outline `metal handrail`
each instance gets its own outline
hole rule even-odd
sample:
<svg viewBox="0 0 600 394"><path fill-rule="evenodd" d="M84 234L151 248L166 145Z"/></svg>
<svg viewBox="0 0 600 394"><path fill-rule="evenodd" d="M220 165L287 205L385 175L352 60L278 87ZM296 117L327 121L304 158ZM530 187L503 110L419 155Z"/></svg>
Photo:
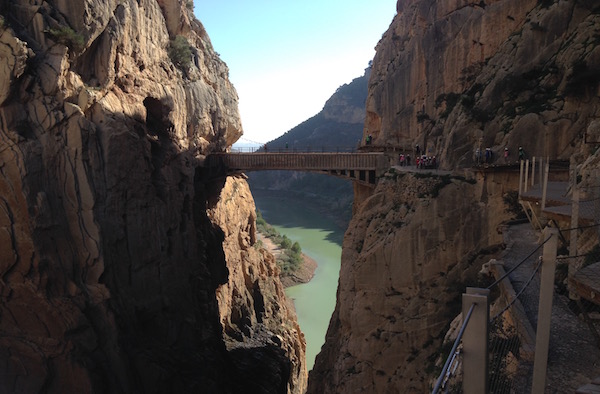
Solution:
<svg viewBox="0 0 600 394"><path fill-rule="evenodd" d="M450 365L453 358L453 354L455 353L461 340L476 304L474 302L470 308L464 320L460 330L455 341L440 375L432 392L432 394L436 394L441 387L448 369Z"/></svg>

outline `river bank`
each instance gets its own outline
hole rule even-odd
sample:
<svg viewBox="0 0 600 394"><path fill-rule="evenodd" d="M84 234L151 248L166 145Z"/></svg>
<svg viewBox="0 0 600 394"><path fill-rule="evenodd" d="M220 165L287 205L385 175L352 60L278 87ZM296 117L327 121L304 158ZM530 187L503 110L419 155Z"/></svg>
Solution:
<svg viewBox="0 0 600 394"><path fill-rule="evenodd" d="M282 283L285 288L300 284L307 283L313 278L318 265L315 260L303 253L302 254L302 262L299 268L292 273L288 274L281 273L280 278ZM257 231L257 239L262 242L264 248L272 254L277 259L283 252L279 246L275 244L272 240L261 233Z"/></svg>
<svg viewBox="0 0 600 394"><path fill-rule="evenodd" d="M293 303L297 314L300 327L305 336L307 347L306 353L307 369L312 369L315 358L324 343L327 330L335 305L341 259L341 249L344 231L326 215L308 204L278 193L252 190L256 206L261 213L265 221L275 228L280 234L285 235L294 243L301 245L301 252L315 261L318 265L311 280L307 283L287 287L285 290L288 300Z"/></svg>

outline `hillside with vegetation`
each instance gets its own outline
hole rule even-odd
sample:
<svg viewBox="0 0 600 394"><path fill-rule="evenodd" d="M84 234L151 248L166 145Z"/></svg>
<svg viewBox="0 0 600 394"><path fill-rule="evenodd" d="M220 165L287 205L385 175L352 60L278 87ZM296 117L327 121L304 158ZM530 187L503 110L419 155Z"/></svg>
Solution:
<svg viewBox="0 0 600 394"><path fill-rule="evenodd" d="M281 271L281 277L289 276L299 269L302 262L302 255L301 248L298 242L293 242L285 235L280 234L274 227L267 223L258 208L256 222L258 232L268 238L280 248L281 252L276 257L276 262ZM254 245L258 248L263 247L261 240Z"/></svg>
<svg viewBox="0 0 600 394"><path fill-rule="evenodd" d="M288 131L280 137L267 144L269 151L353 151L360 145L363 129L368 80L371 69L369 65L363 76L356 78L351 83L340 86L326 102L322 111ZM353 197L352 182L321 174L284 171L264 171L249 174L249 183L252 190L268 190L272 192L284 193L289 198L298 198L315 206L322 212L333 218L340 226L345 227L350 220Z"/></svg>

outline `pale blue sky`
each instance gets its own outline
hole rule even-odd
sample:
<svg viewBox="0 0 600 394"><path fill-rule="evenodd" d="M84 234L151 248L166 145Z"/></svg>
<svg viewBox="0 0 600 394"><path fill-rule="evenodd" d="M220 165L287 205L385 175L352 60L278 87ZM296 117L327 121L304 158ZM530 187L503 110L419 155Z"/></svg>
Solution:
<svg viewBox="0 0 600 394"><path fill-rule="evenodd" d="M301 1L275 0L231 0L209 1L195 0L195 13L210 36L214 49L227 64L230 71L230 78L238 93L240 101L239 106L244 134L242 141L249 140L263 143L278 137L293 127L318 113L326 101L338 87L362 75L375 54L374 48L391 23L396 12L396 0L305 0Z"/></svg>

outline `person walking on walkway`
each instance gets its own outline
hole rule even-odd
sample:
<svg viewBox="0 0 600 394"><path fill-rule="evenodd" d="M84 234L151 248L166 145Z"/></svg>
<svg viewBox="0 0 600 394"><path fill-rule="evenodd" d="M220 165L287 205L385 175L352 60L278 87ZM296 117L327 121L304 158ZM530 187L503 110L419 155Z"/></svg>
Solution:
<svg viewBox="0 0 600 394"><path fill-rule="evenodd" d="M492 153L491 148L487 147L485 151L485 161L487 164L491 163L492 159Z"/></svg>
<svg viewBox="0 0 600 394"><path fill-rule="evenodd" d="M519 161L525 160L525 153L522 147L519 147L518 152Z"/></svg>

